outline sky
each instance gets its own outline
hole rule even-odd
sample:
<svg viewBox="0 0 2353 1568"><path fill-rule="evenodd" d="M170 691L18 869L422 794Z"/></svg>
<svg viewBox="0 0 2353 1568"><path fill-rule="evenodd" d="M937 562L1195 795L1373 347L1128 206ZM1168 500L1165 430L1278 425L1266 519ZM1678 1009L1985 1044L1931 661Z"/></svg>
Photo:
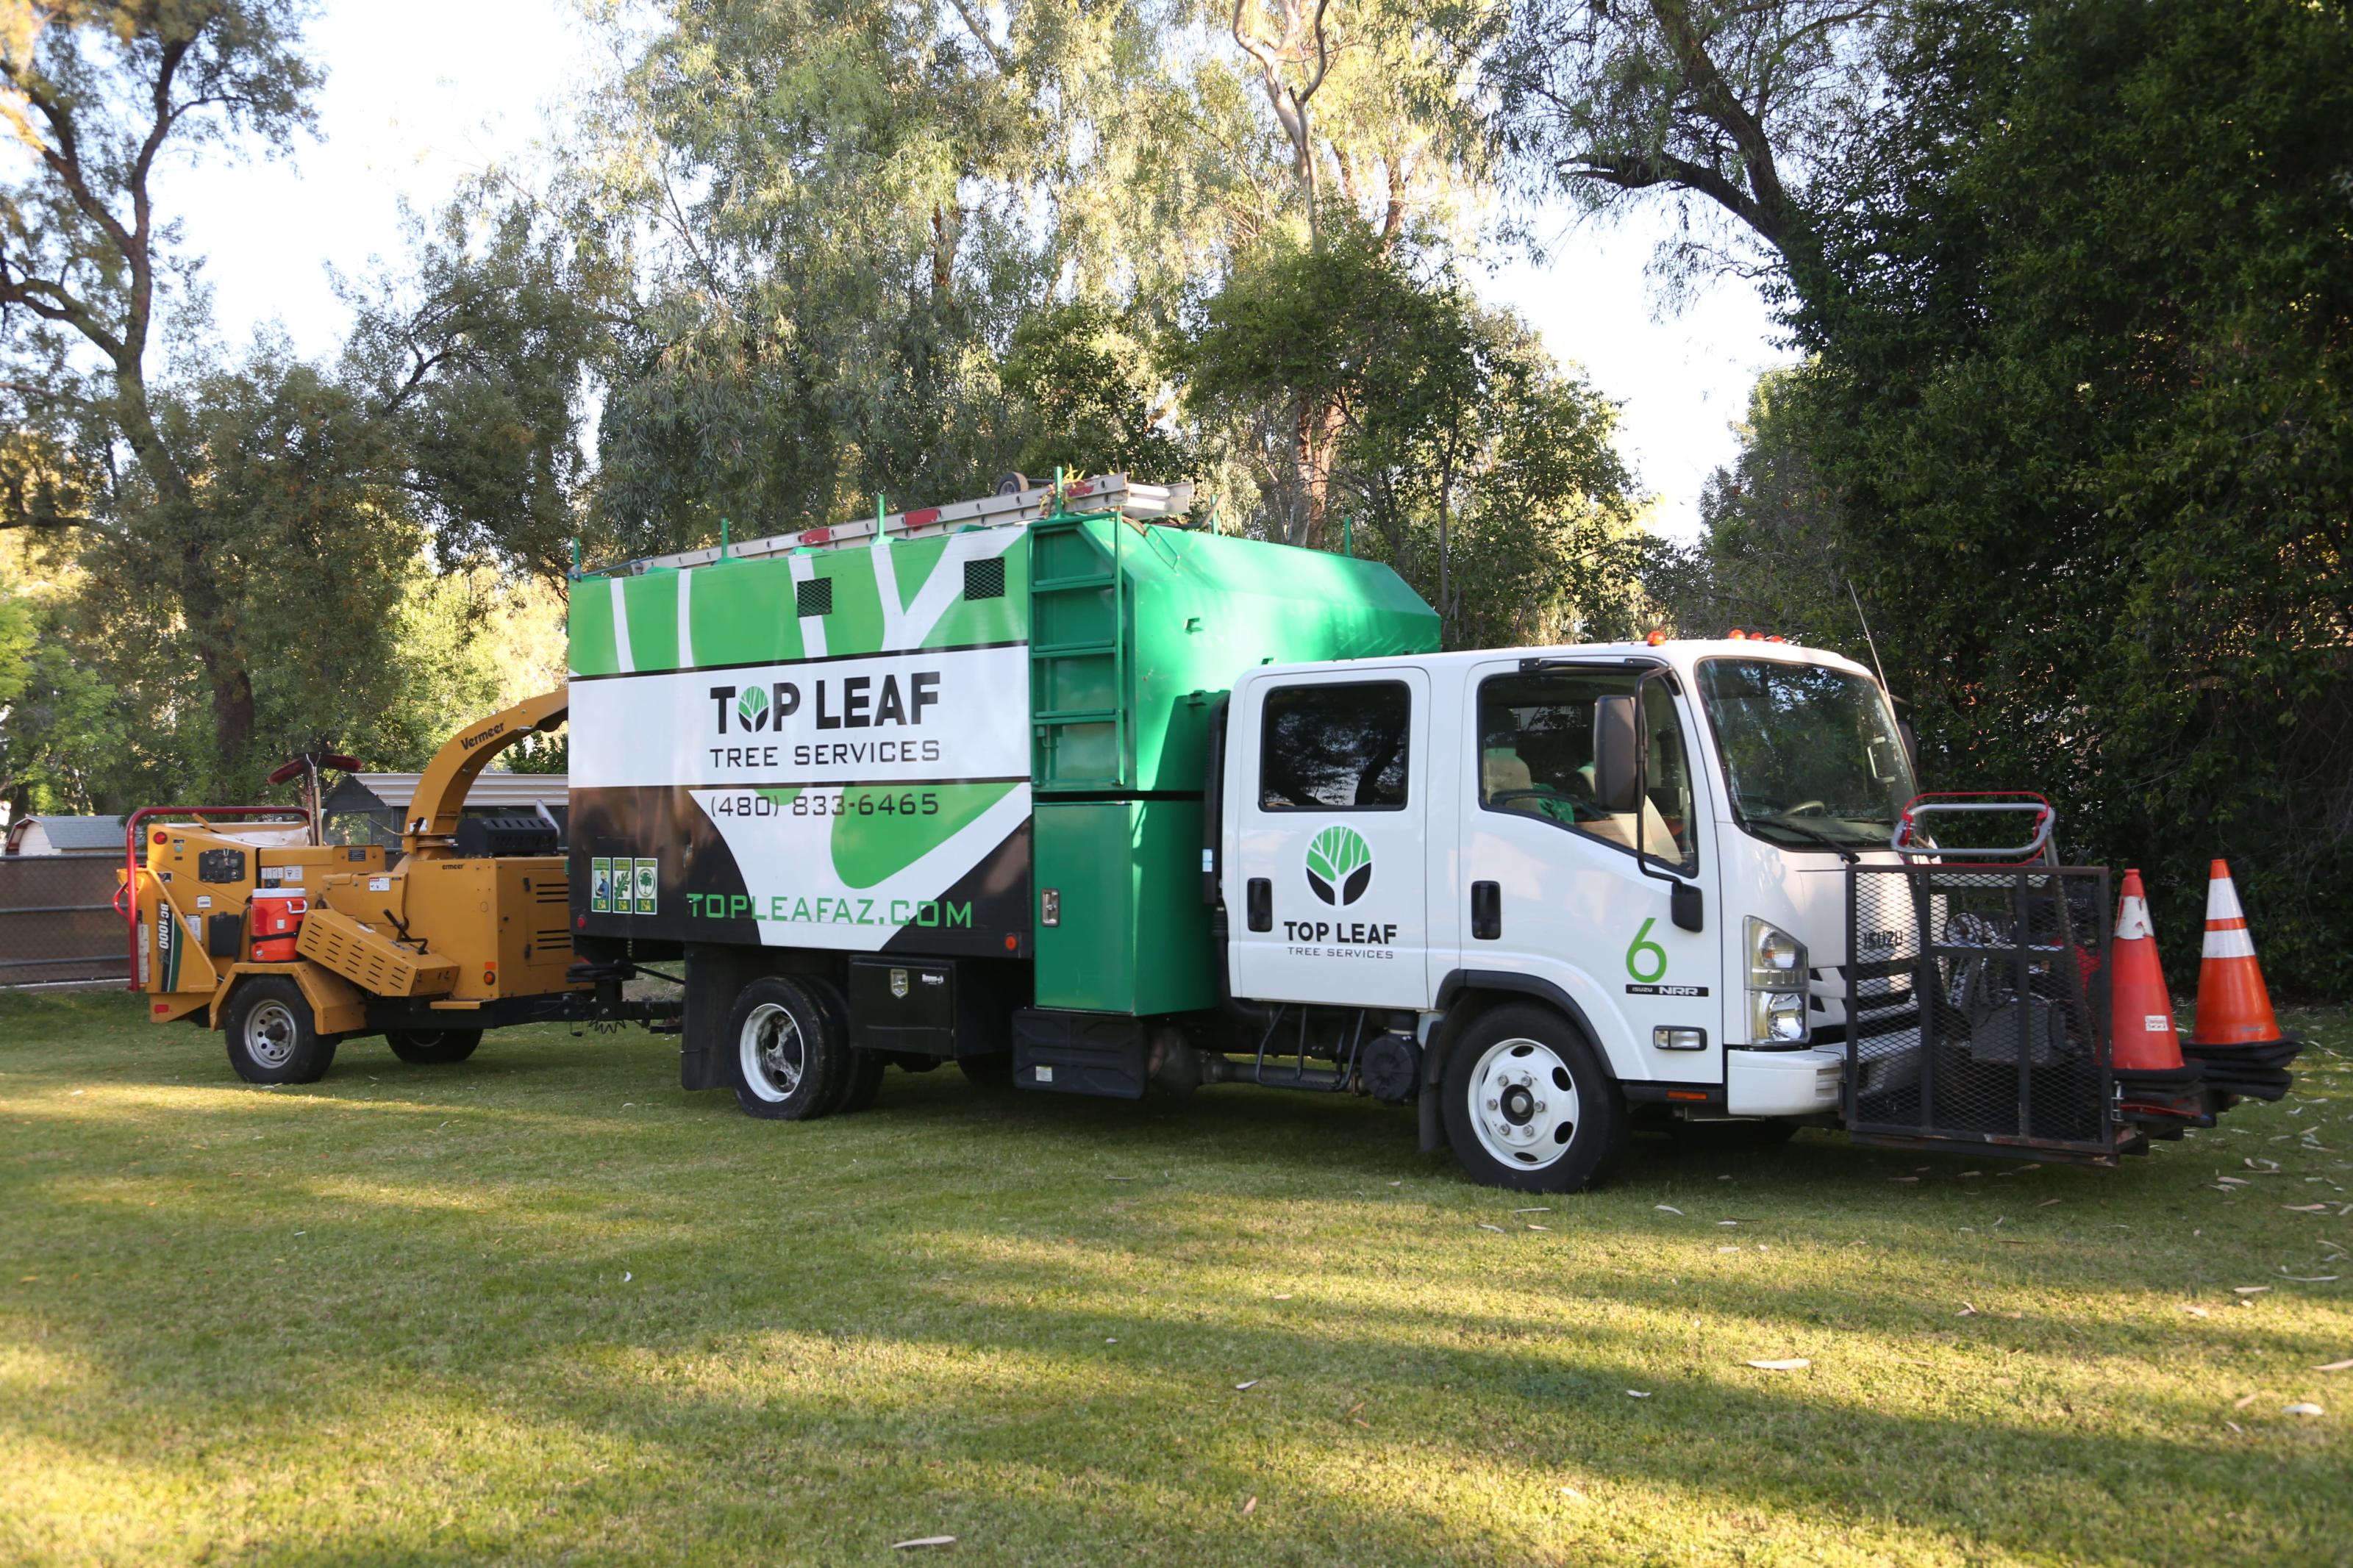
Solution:
<svg viewBox="0 0 2353 1568"><path fill-rule="evenodd" d="M328 73L318 104L321 139L301 144L292 157L204 167L179 181L188 249L204 257L219 331L233 345L274 323L303 355L324 355L339 345L351 318L332 287L330 268L364 278L374 258L401 258L400 203L427 214L466 176L545 139L547 109L598 66L596 47L567 0L330 0L310 29L310 57ZM1737 452L1734 431L1758 371L1789 359L1775 343L1767 310L1750 284L1718 280L1679 311L1662 316L1645 268L1666 216L1657 210L1612 224L1556 220L1543 265L1514 261L1478 282L1486 299L1516 309L1540 331L1556 357L1578 363L1601 392L1622 404L1620 448L1656 502L1652 526L1677 538L1696 534L1698 499L1708 474Z"/></svg>

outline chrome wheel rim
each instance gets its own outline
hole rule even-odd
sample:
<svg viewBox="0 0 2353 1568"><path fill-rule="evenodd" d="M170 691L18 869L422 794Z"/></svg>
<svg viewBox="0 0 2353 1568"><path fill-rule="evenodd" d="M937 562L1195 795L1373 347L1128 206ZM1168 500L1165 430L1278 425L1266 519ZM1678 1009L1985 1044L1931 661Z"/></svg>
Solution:
<svg viewBox="0 0 2353 1568"><path fill-rule="evenodd" d="M742 1079L750 1091L766 1100L780 1101L787 1098L799 1087L807 1068L806 1042L796 1020L783 1005L765 1002L755 1007L745 1020L739 1037L739 1058Z"/></svg>
<svg viewBox="0 0 2353 1568"><path fill-rule="evenodd" d="M1557 1051L1540 1042L1521 1037L1500 1041L1482 1054L1470 1078L1471 1118L1484 1151L1504 1165L1538 1171L1557 1163L1567 1152L1579 1118L1579 1104L1573 1076Z"/></svg>
<svg viewBox="0 0 2353 1568"><path fill-rule="evenodd" d="M248 1014L243 1031L244 1046L249 1057L259 1065L271 1068L282 1068L292 1059L298 1036L297 1022L289 1005L272 999L259 1004Z"/></svg>

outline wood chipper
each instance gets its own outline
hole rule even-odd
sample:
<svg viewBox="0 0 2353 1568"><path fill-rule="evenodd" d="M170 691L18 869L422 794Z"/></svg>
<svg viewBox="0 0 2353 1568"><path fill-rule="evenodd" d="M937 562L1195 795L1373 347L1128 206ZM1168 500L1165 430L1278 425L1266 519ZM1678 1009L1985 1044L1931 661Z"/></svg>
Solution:
<svg viewBox="0 0 2353 1568"><path fill-rule="evenodd" d="M421 1065L453 1063L472 1055L486 1029L530 1022L635 1020L663 1028L676 1005L624 999L619 978L574 967L565 852L559 826L550 815L468 818L461 811L470 785L493 757L524 735L563 724L568 699L561 689L530 699L469 727L443 745L421 777L408 807L396 858L381 846L325 844L314 785L304 806L144 807L128 819L121 903L130 924L132 988L149 994L153 1022L184 1020L223 1031L233 1068L249 1083L313 1082L326 1071L343 1040L381 1034L402 1060Z"/></svg>

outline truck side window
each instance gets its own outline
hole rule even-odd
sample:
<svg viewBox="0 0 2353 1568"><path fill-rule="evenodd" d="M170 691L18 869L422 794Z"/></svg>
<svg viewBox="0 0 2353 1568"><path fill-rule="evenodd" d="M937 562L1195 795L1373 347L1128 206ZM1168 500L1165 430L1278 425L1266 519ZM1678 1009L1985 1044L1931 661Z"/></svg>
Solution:
<svg viewBox="0 0 2353 1568"><path fill-rule="evenodd" d="M1595 804L1593 787L1593 716L1596 698L1633 692L1635 673L1598 668L1550 670L1493 677L1482 683L1479 695L1480 801L1485 809L1534 816L1630 852L1637 842L1635 814L1607 814ZM1648 791L1641 820L1641 847L1650 857L1691 874L1698 870L1693 795L1681 717L1671 695L1655 679L1645 688L1644 718L1649 739Z"/></svg>
<svg viewBox="0 0 2353 1568"><path fill-rule="evenodd" d="M1392 682L1285 685L1270 691L1265 701L1261 749L1261 810L1400 810L1407 803L1407 774L1410 694L1405 683Z"/></svg>

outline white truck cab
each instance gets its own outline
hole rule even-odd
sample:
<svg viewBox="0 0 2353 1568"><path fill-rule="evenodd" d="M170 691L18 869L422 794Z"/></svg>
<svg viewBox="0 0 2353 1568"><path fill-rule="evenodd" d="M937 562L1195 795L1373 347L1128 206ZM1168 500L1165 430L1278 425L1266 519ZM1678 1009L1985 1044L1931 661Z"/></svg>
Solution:
<svg viewBox="0 0 2353 1568"><path fill-rule="evenodd" d="M1895 859L1888 845L1899 812L1916 792L1905 736L1873 673L1837 655L1759 637L1449 653L1252 669L1234 684L1227 711L1218 858L1230 994L1251 1002L1410 1012L1422 1054L1426 1142L1436 1115L1472 1173L1536 1191L1579 1185L1617 1152L1630 1106L1704 1118L1812 1118L1838 1110L1843 1058L1846 864Z"/></svg>

